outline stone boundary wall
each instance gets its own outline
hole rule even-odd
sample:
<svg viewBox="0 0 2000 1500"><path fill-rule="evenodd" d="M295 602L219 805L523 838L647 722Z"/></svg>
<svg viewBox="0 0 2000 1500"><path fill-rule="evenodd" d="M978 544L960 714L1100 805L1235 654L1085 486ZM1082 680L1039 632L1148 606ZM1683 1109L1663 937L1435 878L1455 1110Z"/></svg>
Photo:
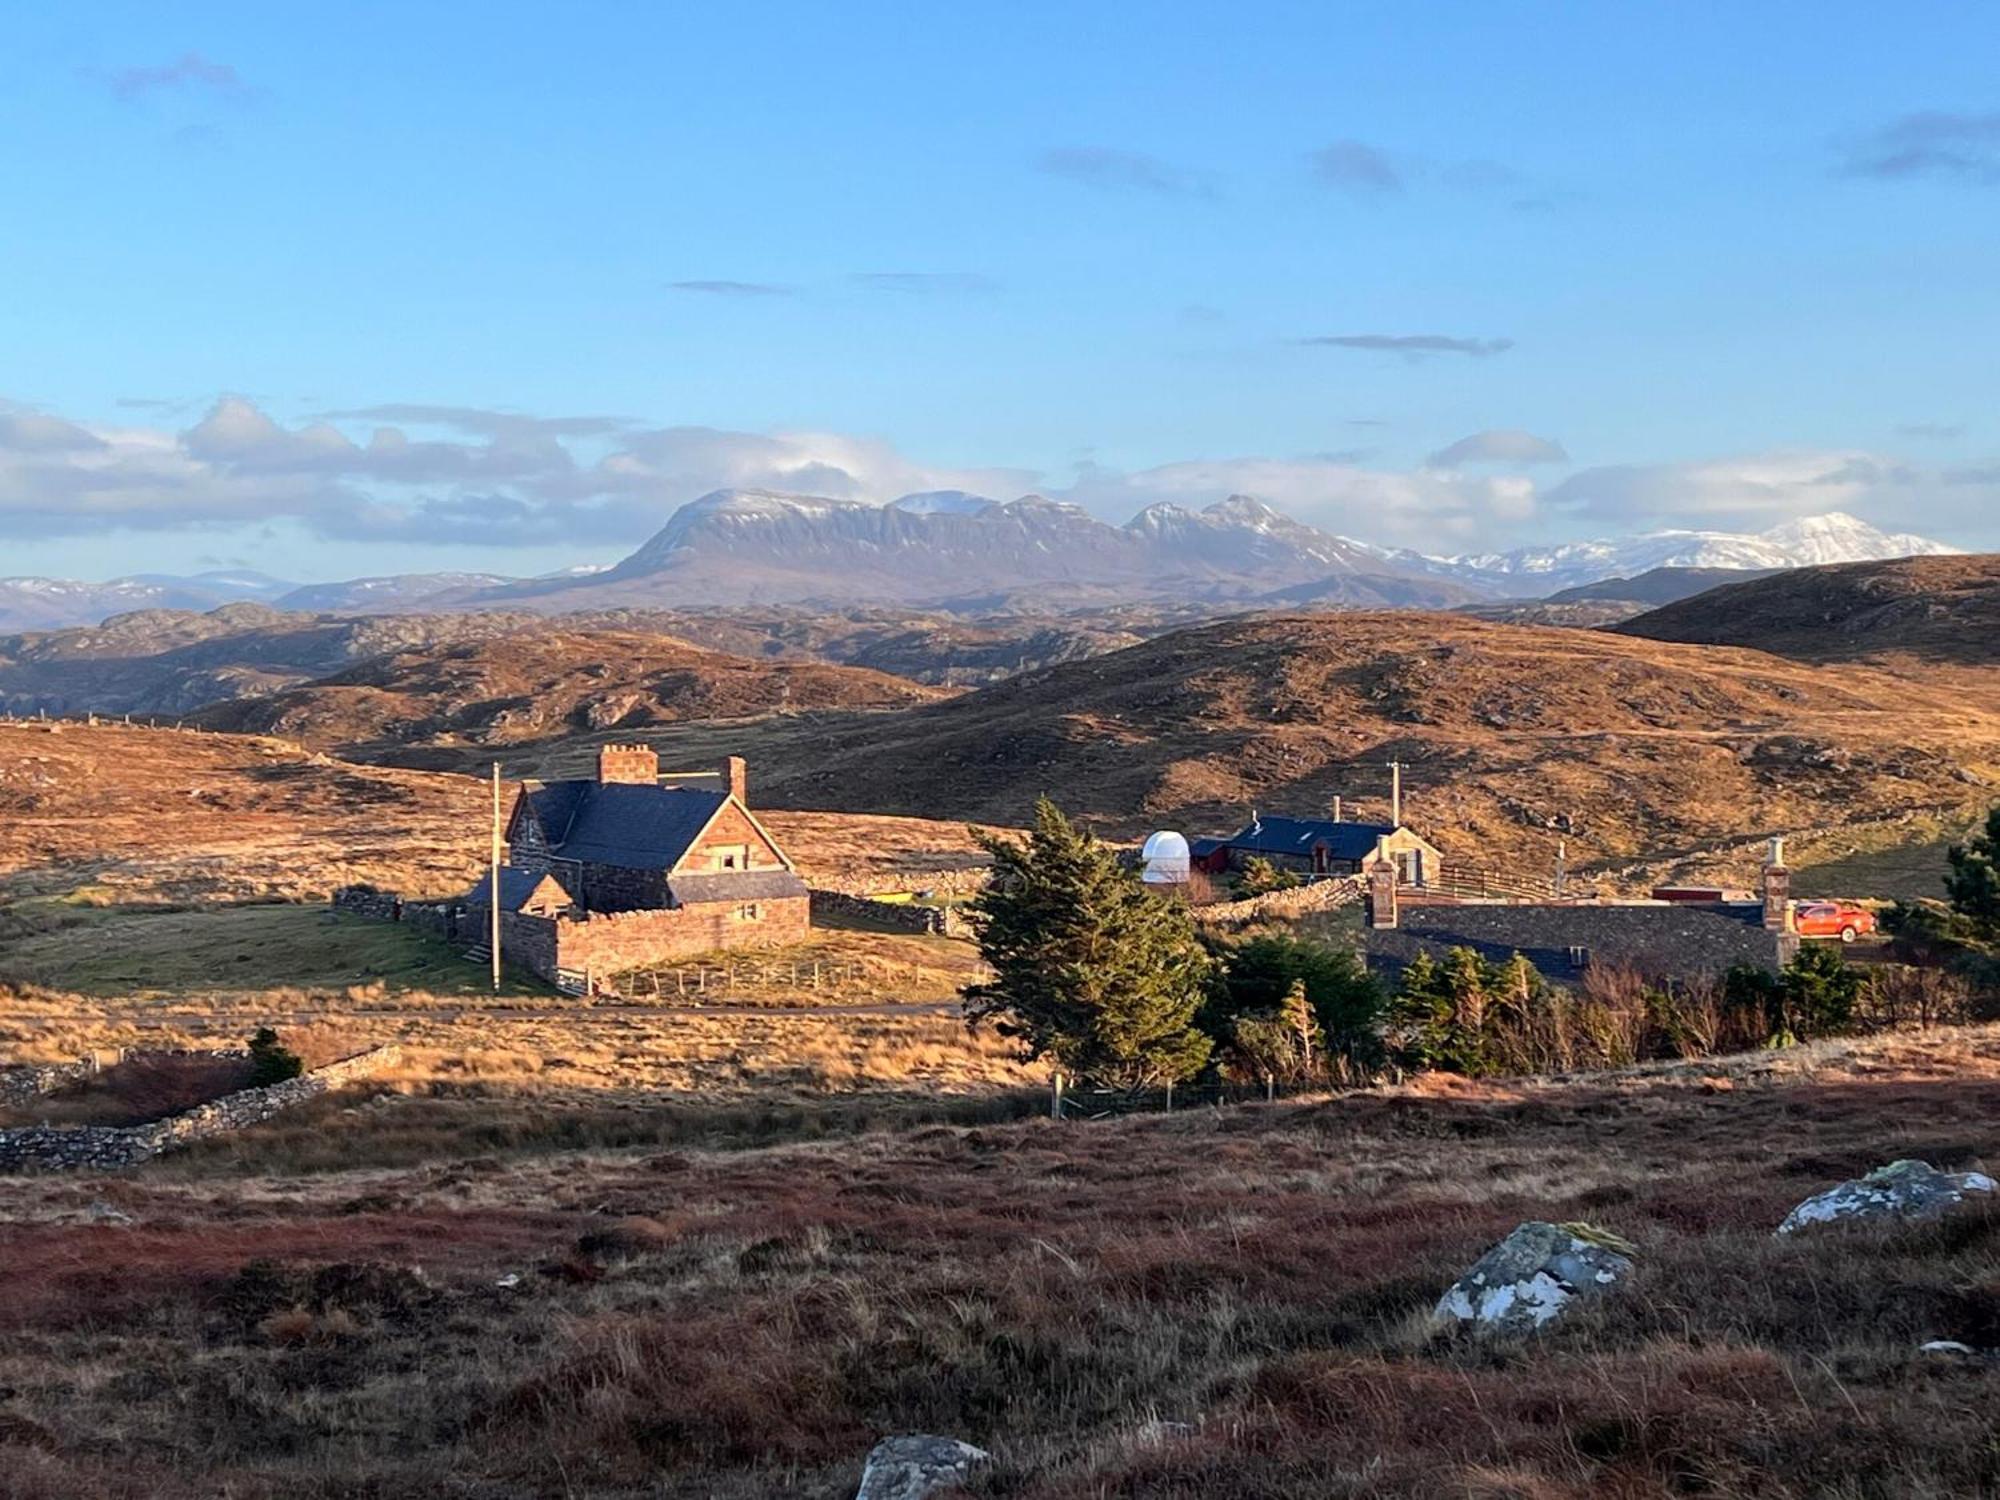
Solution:
<svg viewBox="0 0 2000 1500"><path fill-rule="evenodd" d="M381 891L365 886L345 886L334 890L331 905L337 910L376 920L392 921L401 919L406 909L398 893Z"/></svg>
<svg viewBox="0 0 2000 1500"><path fill-rule="evenodd" d="M1212 904L1195 908L1198 921L1237 927L1259 920L1293 917L1336 909L1361 901L1366 883L1362 877L1344 877L1317 881L1301 886L1235 901Z"/></svg>
<svg viewBox="0 0 2000 1500"><path fill-rule="evenodd" d="M18 1106L93 1076L101 1070L100 1060L95 1055L65 1064L8 1066L0 1069L0 1106Z"/></svg>
<svg viewBox="0 0 2000 1500"><path fill-rule="evenodd" d="M160 1121L133 1127L75 1126L39 1126L0 1131L0 1171L118 1169L130 1167L189 1142L249 1126L349 1082L384 1072L401 1061L401 1047L392 1044L334 1062L299 1077L265 1087L242 1090Z"/></svg>
<svg viewBox="0 0 2000 1500"><path fill-rule="evenodd" d="M980 865L959 869L937 870L896 870L870 875L846 877L814 877L810 882L814 891L854 897L864 897L927 891L939 897L965 897L977 894L990 880L990 866Z"/></svg>
<svg viewBox="0 0 2000 1500"><path fill-rule="evenodd" d="M825 916L847 916L884 924L911 933L957 937L971 936L970 924L954 909L878 900L838 890L814 887L810 890L811 912L815 919Z"/></svg>

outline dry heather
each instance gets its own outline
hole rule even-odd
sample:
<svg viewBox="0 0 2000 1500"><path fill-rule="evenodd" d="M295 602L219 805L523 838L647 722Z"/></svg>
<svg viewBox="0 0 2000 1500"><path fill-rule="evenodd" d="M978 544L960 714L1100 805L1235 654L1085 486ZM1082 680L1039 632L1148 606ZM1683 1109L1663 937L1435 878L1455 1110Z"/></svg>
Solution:
<svg viewBox="0 0 2000 1500"><path fill-rule="evenodd" d="M1737 853L1767 835L1900 819L1910 812L1969 809L2000 779L2000 721L1990 691L1856 666L1816 667L1748 650L1663 644L1594 632L1495 625L1455 616L1354 614L1248 618L1176 633L1111 655L1025 675L949 702L830 727L814 741L777 741L760 776L768 801L917 814L953 810L986 820L1017 824L1040 792L1126 834L1170 821L1198 832L1235 826L1253 808L1311 814L1341 795L1356 814L1385 813L1389 759L1404 760L1407 815L1459 859L1552 870L1558 840L1567 842L1571 865L1684 860L1720 845L1739 878L1756 862Z"/></svg>
<svg viewBox="0 0 2000 1500"><path fill-rule="evenodd" d="M736 656L649 632L550 628L377 657L320 680L261 697L214 704L194 717L207 727L290 736L317 747L367 754L411 743L431 745L474 744L486 749L591 730L639 730L691 719L726 718L777 711L897 707L934 700L940 691L865 668Z"/></svg>
<svg viewBox="0 0 2000 1500"><path fill-rule="evenodd" d="M1668 605L1612 627L1619 633L1661 641L1749 646L1812 662L1872 660L1898 666L1993 668L1996 639L2000 639L2000 554L1903 558L1797 570L1735 584Z"/></svg>
<svg viewBox="0 0 2000 1500"><path fill-rule="evenodd" d="M167 1160L125 1179L15 1181L0 1244L10 1275L0 1314L0 1449L8 1493L28 1497L345 1497L385 1493L844 1497L852 1493L861 1453L884 1431L952 1432L993 1449L998 1464L973 1492L1029 1500L1083 1495L1218 1500L1324 1497L1957 1497L2000 1492L1989 1364L1919 1353L1929 1338L2000 1347L2000 1207L1979 1203L1933 1225L1772 1238L1771 1226L1809 1192L1902 1154L1962 1167L2000 1159L2000 1033L1990 1030L1832 1047L1562 1085L1410 1087L1313 1102L1087 1124L944 1125L755 1149L481 1154L405 1168L368 1165L370 1136L395 1137L402 1108L329 1097L245 1137L307 1125L345 1133L349 1164L314 1177L271 1176L256 1151ZM1521 1348L1427 1339L1421 1314L1478 1252L1523 1218L1589 1219L1637 1242L1640 1267L1627 1286Z"/></svg>

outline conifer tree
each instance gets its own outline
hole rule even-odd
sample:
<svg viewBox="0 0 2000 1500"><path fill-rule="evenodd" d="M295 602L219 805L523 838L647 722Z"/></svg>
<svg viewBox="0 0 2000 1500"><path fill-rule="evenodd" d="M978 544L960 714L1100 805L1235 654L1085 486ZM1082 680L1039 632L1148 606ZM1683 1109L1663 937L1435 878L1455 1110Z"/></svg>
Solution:
<svg viewBox="0 0 2000 1500"><path fill-rule="evenodd" d="M1944 881L1952 909L1970 923L1982 939L2000 939L2000 803L1990 808L1982 834L1948 849L1950 870Z"/></svg>
<svg viewBox="0 0 2000 1500"><path fill-rule="evenodd" d="M1187 908L1149 892L1111 851L1042 798L1026 843L974 833L993 860L992 878L968 908L993 979L964 990L969 1018L993 1021L1002 1033L1022 1040L1030 1057L1047 1058L1072 1075L1114 1087L1137 1089L1188 1079L1203 1069L1212 1043L1194 1024L1208 976L1209 958L1197 940Z"/></svg>

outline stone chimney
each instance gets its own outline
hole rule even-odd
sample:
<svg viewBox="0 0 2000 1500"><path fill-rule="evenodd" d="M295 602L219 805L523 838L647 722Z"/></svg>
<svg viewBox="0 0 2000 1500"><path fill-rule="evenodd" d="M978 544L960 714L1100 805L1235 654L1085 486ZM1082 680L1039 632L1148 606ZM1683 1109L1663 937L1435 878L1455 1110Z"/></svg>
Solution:
<svg viewBox="0 0 2000 1500"><path fill-rule="evenodd" d="M644 745L618 745L606 744L599 749L597 780L604 784L630 784L653 785L658 781L658 757L654 750Z"/></svg>
<svg viewBox="0 0 2000 1500"><path fill-rule="evenodd" d="M739 756L729 756L723 761L720 774L723 789L741 805L747 808L747 764L744 758Z"/></svg>
<svg viewBox="0 0 2000 1500"><path fill-rule="evenodd" d="M1343 803L1341 795L1335 795L1332 800L1331 821L1337 824L1342 822Z"/></svg>
<svg viewBox="0 0 2000 1500"><path fill-rule="evenodd" d="M1367 918L1369 927L1379 929L1392 929L1398 927L1397 893L1399 871L1392 860L1378 859L1368 867Z"/></svg>
<svg viewBox="0 0 2000 1500"><path fill-rule="evenodd" d="M1775 836L1771 839L1767 861L1762 872L1763 924L1766 930L1783 933L1793 931L1793 918L1790 894L1791 870L1784 864L1784 839Z"/></svg>

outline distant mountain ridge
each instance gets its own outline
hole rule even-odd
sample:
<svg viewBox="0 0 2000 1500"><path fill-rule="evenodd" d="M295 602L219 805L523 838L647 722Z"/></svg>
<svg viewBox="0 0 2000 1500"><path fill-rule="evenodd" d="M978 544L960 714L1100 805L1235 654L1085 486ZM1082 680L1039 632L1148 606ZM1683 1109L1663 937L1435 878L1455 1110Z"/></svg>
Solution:
<svg viewBox="0 0 2000 1500"><path fill-rule="evenodd" d="M144 608L208 608L246 599L284 608L354 614L498 608L548 612L747 604L890 605L982 610L1026 604L1038 611L1127 602L1178 601L1251 608L1309 603L1327 607L1445 608L1483 600L1541 598L1609 578L1680 569L1771 571L1832 563L1957 553L1958 549L1919 535L1887 532L1842 512L1799 518L1754 534L1684 529L1448 558L1376 546L1309 526L1248 495L1233 495L1198 510L1171 503L1151 505L1118 527L1075 505L1033 494L1006 503L963 491L920 492L885 504L747 488L716 491L679 507L661 530L614 566L572 568L530 580L454 572L404 574L299 586L252 574L212 573L184 579L146 575L98 584L32 578L0 579L0 630L62 628Z"/></svg>
<svg viewBox="0 0 2000 1500"><path fill-rule="evenodd" d="M548 608L793 602L916 604L1034 592L1052 601L1095 598L1104 590L1126 598L1187 598L1252 604L1280 590L1312 583L1332 603L1445 605L1465 598L1465 585L1441 580L1386 553L1300 523L1252 497L1236 495L1197 511L1168 503L1147 508L1121 528L1098 519L1078 506L1033 494L1004 504L956 491L917 495L885 505L763 490L723 490L684 505L657 534L612 569L588 577L532 580L475 594L471 602Z"/></svg>
<svg viewBox="0 0 2000 1500"><path fill-rule="evenodd" d="M1590 541L1518 549L1506 553L1462 556L1441 561L1443 571L1520 595L1539 597L1614 577L1639 575L1663 568L1779 571L1792 568L1913 556L1960 555L1962 549L1911 533L1889 533L1841 511L1786 521L1761 533L1747 534L1703 530L1669 529L1620 540Z"/></svg>

